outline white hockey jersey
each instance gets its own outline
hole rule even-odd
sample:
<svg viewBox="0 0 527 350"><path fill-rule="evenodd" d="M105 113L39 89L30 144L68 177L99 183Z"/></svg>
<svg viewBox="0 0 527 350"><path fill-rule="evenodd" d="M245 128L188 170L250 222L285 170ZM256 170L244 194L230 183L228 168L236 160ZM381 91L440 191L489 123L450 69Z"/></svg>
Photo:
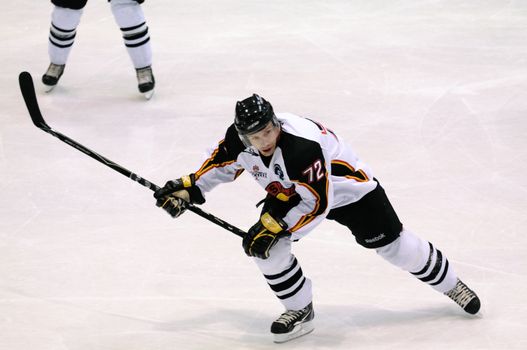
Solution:
<svg viewBox="0 0 527 350"><path fill-rule="evenodd" d="M370 168L358 158L350 146L345 143L333 132L317 122L289 113L276 113L282 129L274 154L269 157L261 156L255 147L244 147L233 125L228 128L224 139L220 141L217 147L209 152L209 156L196 173L196 184L204 195L220 183L233 181L245 170L267 191L268 195L274 197L284 204L291 204L282 218L287 224L293 240L298 239L308 233L322 221L331 209L343 206L357 201L377 186Z"/></svg>

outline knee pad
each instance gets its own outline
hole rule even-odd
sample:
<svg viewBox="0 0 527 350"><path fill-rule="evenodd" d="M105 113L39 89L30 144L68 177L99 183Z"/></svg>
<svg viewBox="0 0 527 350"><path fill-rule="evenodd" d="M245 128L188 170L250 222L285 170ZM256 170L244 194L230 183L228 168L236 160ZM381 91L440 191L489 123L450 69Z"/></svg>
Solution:
<svg viewBox="0 0 527 350"><path fill-rule="evenodd" d="M376 252L386 260L402 269L406 271L412 272L420 270L426 263L428 259L430 251L430 244L407 230L404 230L400 233L400 237L393 242L376 250Z"/></svg>
<svg viewBox="0 0 527 350"><path fill-rule="evenodd" d="M109 4L113 7L123 5L131 5L136 6L143 2L141 2L134 0L111 0Z"/></svg>
<svg viewBox="0 0 527 350"><path fill-rule="evenodd" d="M269 258L265 259L261 259L255 258L254 259L259 268L264 275L273 275L281 272L291 265L295 259L291 251L291 240L286 238L282 238L271 248Z"/></svg>
<svg viewBox="0 0 527 350"><path fill-rule="evenodd" d="M141 7L136 1L132 0L112 0L110 4L111 4L111 10L116 22L121 29L122 30L133 30L134 32L147 30L146 22L143 11Z"/></svg>
<svg viewBox="0 0 527 350"><path fill-rule="evenodd" d="M52 23L56 28L59 31L63 30L67 32L72 31L76 29L80 21L82 14L83 10L77 10L66 8L59 7L55 7L52 13ZM72 33L66 33L68 35Z"/></svg>

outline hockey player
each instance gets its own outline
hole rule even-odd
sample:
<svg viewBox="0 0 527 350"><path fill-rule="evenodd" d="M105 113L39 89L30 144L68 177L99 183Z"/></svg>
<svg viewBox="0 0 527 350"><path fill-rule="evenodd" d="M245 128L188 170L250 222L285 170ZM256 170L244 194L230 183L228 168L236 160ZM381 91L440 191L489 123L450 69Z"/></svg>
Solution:
<svg viewBox="0 0 527 350"><path fill-rule="evenodd" d="M233 181L245 170L267 191L260 217L243 238L242 246L246 254L252 257L272 290L287 310L270 325L275 342L284 342L313 331L312 281L304 275L299 263L291 251L291 245L306 235L325 219L334 220L350 229L358 244L369 249L375 249L378 255L449 297L470 314L476 314L480 308L480 301L476 294L460 280L444 254L432 244L414 234L400 222L383 189L371 170L339 136L318 122L288 113L275 114L269 102L256 94L236 104L234 124L228 128L224 137L203 164L195 173L167 182L164 187L155 192L156 204L175 218L185 211L187 203L201 204L205 202L205 194L221 183Z"/></svg>
<svg viewBox="0 0 527 350"><path fill-rule="evenodd" d="M121 30L125 45L136 71L139 91L144 95L146 99L150 99L154 93L155 81L152 71L152 57L150 39L146 22L141 5L145 0L108 0L115 20ZM67 59L75 39L77 27L87 0L50 0L54 5L49 35L48 52L51 63L42 78L43 83L49 92L55 87L64 71Z"/></svg>

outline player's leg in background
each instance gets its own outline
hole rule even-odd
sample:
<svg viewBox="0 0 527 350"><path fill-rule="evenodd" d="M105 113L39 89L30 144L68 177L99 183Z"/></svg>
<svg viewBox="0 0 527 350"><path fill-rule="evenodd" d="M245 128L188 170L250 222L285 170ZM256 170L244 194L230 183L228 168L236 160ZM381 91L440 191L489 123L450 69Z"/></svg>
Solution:
<svg viewBox="0 0 527 350"><path fill-rule="evenodd" d="M75 39L76 34L76 30L81 18L83 9L86 4L87 0L65 1L67 0L51 0L54 6L52 12L51 24L49 34L48 52L50 61L50 64L46 72L42 77L42 81L50 92L55 87L63 73L67 60Z"/></svg>
<svg viewBox="0 0 527 350"><path fill-rule="evenodd" d="M144 94L147 99L151 97L154 91L155 81L152 71L152 52L149 32L143 10L140 4L142 0L138 1L134 0L111 0L111 9L116 22L120 28L123 37L124 43L135 68L138 81L138 88L140 92Z"/></svg>

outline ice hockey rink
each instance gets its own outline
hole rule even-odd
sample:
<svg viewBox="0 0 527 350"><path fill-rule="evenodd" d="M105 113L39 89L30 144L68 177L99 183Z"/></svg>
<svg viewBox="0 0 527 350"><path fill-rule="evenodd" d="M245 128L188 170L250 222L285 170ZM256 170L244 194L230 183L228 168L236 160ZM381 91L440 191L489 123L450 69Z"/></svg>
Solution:
<svg viewBox="0 0 527 350"><path fill-rule="evenodd" d="M39 80L48 65L47 47L51 5L48 1L6 0L2 12L2 64L0 103L0 350L351 349L527 349L527 184L527 2L502 0L393 0L265 1L203 0L189 1L147 0L143 6L152 38L156 92L149 102L137 93L135 73L107 1L88 1L64 75L55 91L45 94ZM51 127L158 185L198 169L207 148L222 138L225 128L232 122L235 102L257 92L272 102L276 111L292 112L316 119L346 138L379 178L405 226L442 249L461 278L480 295L483 309L477 317L468 317L454 302L357 244L347 229L328 220L294 246L294 252L314 284L315 332L282 345L273 344L269 325L283 310L252 261L243 254L240 238L190 212L175 220L156 207L151 191L34 127L19 92L17 77L22 70L33 74L42 113ZM254 206L265 194L246 173L234 183L224 185L209 193L203 209L245 230L255 222L260 211Z"/></svg>

